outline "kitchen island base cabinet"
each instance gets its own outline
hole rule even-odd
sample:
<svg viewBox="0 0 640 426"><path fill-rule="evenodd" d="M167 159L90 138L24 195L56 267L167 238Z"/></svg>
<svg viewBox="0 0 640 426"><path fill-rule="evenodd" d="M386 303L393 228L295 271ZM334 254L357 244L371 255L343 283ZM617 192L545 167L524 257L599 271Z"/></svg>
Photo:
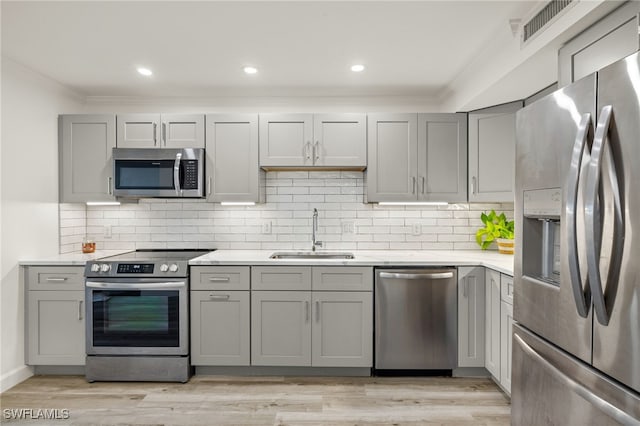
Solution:
<svg viewBox="0 0 640 426"><path fill-rule="evenodd" d="M191 361L193 365L217 365L246 366L250 365L250 299L248 291L191 291Z"/></svg>

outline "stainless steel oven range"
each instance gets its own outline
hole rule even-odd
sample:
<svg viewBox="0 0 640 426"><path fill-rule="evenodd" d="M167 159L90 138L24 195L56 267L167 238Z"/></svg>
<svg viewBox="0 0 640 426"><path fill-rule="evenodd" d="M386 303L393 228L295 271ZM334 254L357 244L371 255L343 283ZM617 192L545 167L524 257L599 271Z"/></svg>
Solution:
<svg viewBox="0 0 640 426"><path fill-rule="evenodd" d="M189 357L188 261L211 250L141 250L88 262L85 269L86 315L86 380L91 381L170 381L185 382L189 380L191 369Z"/></svg>

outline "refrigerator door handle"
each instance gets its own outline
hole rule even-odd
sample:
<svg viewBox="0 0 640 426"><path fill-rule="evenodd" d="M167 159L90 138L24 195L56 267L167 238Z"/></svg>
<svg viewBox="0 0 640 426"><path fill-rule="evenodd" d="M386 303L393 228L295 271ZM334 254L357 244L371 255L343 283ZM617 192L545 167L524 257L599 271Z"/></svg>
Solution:
<svg viewBox="0 0 640 426"><path fill-rule="evenodd" d="M570 274L570 281L577 310L579 315L584 318L588 316L591 299L590 290L587 283L587 290L583 289L578 257L577 234L576 218L577 214L577 204L579 185L579 180L584 150L588 148L586 142L591 126L591 114L585 113L581 119L573 148L568 179L565 211L568 230L568 235L569 257L568 261Z"/></svg>
<svg viewBox="0 0 640 426"><path fill-rule="evenodd" d="M595 135L591 160L588 167L587 190L585 198L585 225L588 244L587 257L589 272L589 281L594 302L594 309L599 323L606 326L609 322L609 318L601 279L600 262L603 227L600 204L604 202L603 198L597 199L601 187L600 182L602 171L603 158L607 158L609 162L605 176L611 186L614 208L614 235L607 282L608 284L610 279L617 280L618 268L622 254L624 238L624 224L620 190L610 144L606 144L613 108L609 105L602 108Z"/></svg>
<svg viewBox="0 0 640 426"><path fill-rule="evenodd" d="M513 343L519 347L526 355L541 366L551 375L569 389L586 400L589 403L597 408L611 418L622 424L628 425L637 424L637 420L619 408L594 393L578 381L575 380L561 370L526 343L520 335L514 332L513 339Z"/></svg>

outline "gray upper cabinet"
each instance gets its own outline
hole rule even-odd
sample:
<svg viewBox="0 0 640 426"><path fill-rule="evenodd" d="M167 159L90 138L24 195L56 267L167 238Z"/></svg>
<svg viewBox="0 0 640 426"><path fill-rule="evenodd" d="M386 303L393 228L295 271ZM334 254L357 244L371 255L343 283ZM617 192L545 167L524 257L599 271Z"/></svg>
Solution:
<svg viewBox="0 0 640 426"><path fill-rule="evenodd" d="M364 169L366 165L366 114L260 114L260 166L265 168L276 167L308 167L355 168Z"/></svg>
<svg viewBox="0 0 640 426"><path fill-rule="evenodd" d="M418 201L428 201L467 202L467 114L463 113L451 114L443 113L439 114L418 114Z"/></svg>
<svg viewBox="0 0 640 426"><path fill-rule="evenodd" d="M259 170L258 114L239 114L231 115L211 114L206 116L206 144L207 200L214 202L228 201L233 202L264 202L264 171Z"/></svg>
<svg viewBox="0 0 640 426"><path fill-rule="evenodd" d="M313 141L313 114L260 114L259 136L260 144L260 167L267 167L309 166L313 165L312 149Z"/></svg>
<svg viewBox="0 0 640 426"><path fill-rule="evenodd" d="M67 203L93 201L113 201L112 162L112 150L116 145L116 123L115 116L110 114L98 115L60 115L59 120L59 164L60 202Z"/></svg>
<svg viewBox="0 0 640 426"><path fill-rule="evenodd" d="M640 46L640 38L638 33L640 6L639 2L631 1L615 10L562 46L558 54L558 81L559 87L563 87L639 50Z"/></svg>
<svg viewBox="0 0 640 426"><path fill-rule="evenodd" d="M368 147L367 198L369 202L389 201L394 202L429 201L467 202L467 116L463 113L457 114L371 114L368 118Z"/></svg>
<svg viewBox="0 0 640 426"><path fill-rule="evenodd" d="M459 267L458 272L458 367L485 367L485 271L483 267Z"/></svg>
<svg viewBox="0 0 640 426"><path fill-rule="evenodd" d="M516 113L523 105L522 101L510 103L468 113L469 127L469 193L468 198L470 202L514 202L515 130L515 121Z"/></svg>
<svg viewBox="0 0 640 426"><path fill-rule="evenodd" d="M365 168L367 163L366 118L366 114L315 114L314 119L314 144L312 149L314 166L337 167L348 167Z"/></svg>
<svg viewBox="0 0 640 426"><path fill-rule="evenodd" d="M122 148L205 148L204 114L117 114L117 147Z"/></svg>
<svg viewBox="0 0 640 426"><path fill-rule="evenodd" d="M418 166L417 155L418 138L417 125L417 114L368 114L368 152L367 185L367 198L369 202L390 201L415 201L417 197L417 170Z"/></svg>

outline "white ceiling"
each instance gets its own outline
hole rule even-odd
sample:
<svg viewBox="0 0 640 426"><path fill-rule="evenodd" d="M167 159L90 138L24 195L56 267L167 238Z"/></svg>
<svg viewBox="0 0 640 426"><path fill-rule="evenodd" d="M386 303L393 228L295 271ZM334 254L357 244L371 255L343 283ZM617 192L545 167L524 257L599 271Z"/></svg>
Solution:
<svg viewBox="0 0 640 426"><path fill-rule="evenodd" d="M2 1L2 54L59 82L86 96L194 97L239 96L423 96L436 98L447 92L455 78L470 72L468 67L478 62L478 55L490 51L494 39L509 30L509 19L523 17L540 3L531 1L475 1L348 2L327 1L277 2L164 1L116 2L81 1L61 2ZM153 70L154 76L148 79L137 74L136 66L145 66ZM361 62L368 68L361 74L351 73L349 66ZM245 75L241 70L247 64L260 69L257 75Z"/></svg>

